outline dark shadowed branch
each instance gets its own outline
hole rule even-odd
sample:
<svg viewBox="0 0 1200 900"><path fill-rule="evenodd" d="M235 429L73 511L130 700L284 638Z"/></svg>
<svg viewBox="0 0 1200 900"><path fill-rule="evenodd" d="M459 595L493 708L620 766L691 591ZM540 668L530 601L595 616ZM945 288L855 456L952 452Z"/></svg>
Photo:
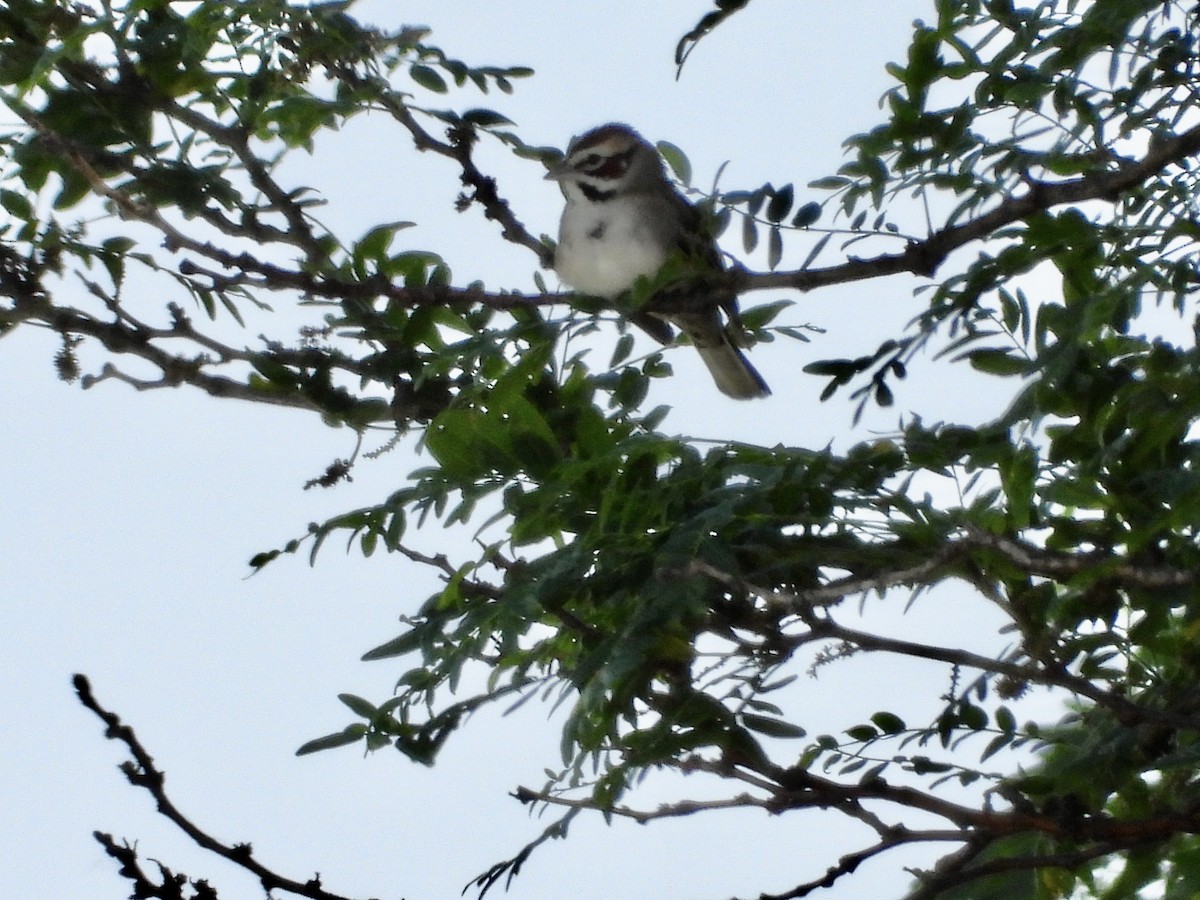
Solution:
<svg viewBox="0 0 1200 900"><path fill-rule="evenodd" d="M161 232L166 246L181 257L178 275L211 290L293 291L304 297L367 305L380 299L404 308L481 306L503 312L562 305L569 294L491 291L475 286L401 284L380 275L356 278L268 261L240 247L235 249L193 236L151 204L140 201L98 174L112 155L87 148L57 132L26 107L17 109L34 131L87 181L96 195L111 202L122 217L144 222ZM177 320L171 327L148 328L120 315L101 321L70 306L58 305L34 266L24 262L25 278L14 278L12 265L0 285L0 293L14 302L0 311L0 330L24 323L42 325L64 334L97 338L112 354L137 356L159 368L160 378L136 378L110 366L85 383L118 378L142 390L190 384L212 395L330 412L330 404L310 393L260 390L236 378L212 373L212 367L231 360L290 363L278 350L234 349ZM1037 214L1091 200L1110 200L1200 153L1200 126L1155 144L1142 158L1061 182L1027 181L1027 190L974 219L910 242L903 252L855 259L827 268L769 272L731 271L724 279L740 292L789 288L801 291L904 273L932 276L954 251ZM529 233L497 190L495 181L480 170L471 156L475 135L465 126L452 129L449 141L435 139L393 94L378 87L377 99L412 135L416 147L453 159L460 167L463 180L488 217L501 223L503 237L532 251L544 267L552 263L549 249ZM265 238L259 220L221 221L221 231L236 238L269 244L268 237L304 247L311 258L317 247L310 224L261 165L250 165L251 180L278 204L282 202L287 226ZM245 134L176 105L167 105L166 114L230 147L240 159L248 157ZM703 293L666 292L652 303L666 313L704 300ZM358 420L387 421L404 414L404 408L379 404L356 413ZM329 354L324 363L351 376L362 376L362 361L343 354ZM200 355L163 349L166 338L193 345ZM351 71L338 74L356 87L364 84ZM332 404L355 405L357 399L344 393ZM200 258L217 268L207 269L196 260Z"/></svg>
<svg viewBox="0 0 1200 900"><path fill-rule="evenodd" d="M352 900L345 896L329 892L322 887L319 875L303 882L282 875L262 864L255 856L249 843L228 844L217 839L194 823L179 810L168 796L165 789L165 775L158 767L131 727L122 723L118 715L102 707L93 695L88 679L82 675L74 675L73 684L81 703L99 717L106 725L105 736L124 745L131 758L120 766L131 785L147 790L154 799L158 811L183 831L198 846L226 859L257 877L265 891L280 890L312 900ZM98 831L94 834L108 854L121 862L121 872L135 884L135 896L175 900L187 879L158 863L163 884L155 886L138 865L136 851L127 844L117 844L110 835ZM194 899L215 898L215 892L204 881L194 881Z"/></svg>

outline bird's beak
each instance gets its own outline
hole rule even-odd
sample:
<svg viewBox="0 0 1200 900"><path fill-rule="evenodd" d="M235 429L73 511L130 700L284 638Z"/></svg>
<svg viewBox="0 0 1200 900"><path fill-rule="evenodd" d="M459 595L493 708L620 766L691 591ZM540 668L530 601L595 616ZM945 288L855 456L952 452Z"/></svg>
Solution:
<svg viewBox="0 0 1200 900"><path fill-rule="evenodd" d="M573 170L567 163L565 158L550 166L549 170L544 177L544 180L561 181L567 178L572 174Z"/></svg>

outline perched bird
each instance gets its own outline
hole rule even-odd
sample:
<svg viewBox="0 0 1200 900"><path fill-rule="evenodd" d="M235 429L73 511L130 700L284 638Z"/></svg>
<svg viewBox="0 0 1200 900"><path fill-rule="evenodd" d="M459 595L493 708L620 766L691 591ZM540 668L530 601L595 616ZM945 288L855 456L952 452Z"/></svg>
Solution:
<svg viewBox="0 0 1200 900"><path fill-rule="evenodd" d="M611 300L631 288L638 277L655 275L676 252L715 272L723 268L715 242L704 226L702 214L672 186L656 148L628 126L608 123L573 139L564 157L545 177L559 182L567 201L561 219L554 267L562 281L576 291ZM633 320L664 344L674 339L668 321L686 334L694 344L720 391L738 400L769 396L769 388L739 347L740 327L736 320L736 299L732 294L725 298L700 298L693 309L680 309L673 303L670 311L637 315ZM722 321L722 309L730 321Z"/></svg>

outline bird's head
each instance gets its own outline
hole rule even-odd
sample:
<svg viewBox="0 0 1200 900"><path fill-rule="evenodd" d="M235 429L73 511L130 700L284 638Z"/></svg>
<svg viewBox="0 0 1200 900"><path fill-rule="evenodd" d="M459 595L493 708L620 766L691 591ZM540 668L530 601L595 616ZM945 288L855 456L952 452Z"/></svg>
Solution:
<svg viewBox="0 0 1200 900"><path fill-rule="evenodd" d="M622 124L607 124L588 131L572 140L563 159L552 167L546 176L548 180L558 180L569 197L573 187L593 202L605 200L622 193L646 189L666 182L662 162L655 148L632 128Z"/></svg>

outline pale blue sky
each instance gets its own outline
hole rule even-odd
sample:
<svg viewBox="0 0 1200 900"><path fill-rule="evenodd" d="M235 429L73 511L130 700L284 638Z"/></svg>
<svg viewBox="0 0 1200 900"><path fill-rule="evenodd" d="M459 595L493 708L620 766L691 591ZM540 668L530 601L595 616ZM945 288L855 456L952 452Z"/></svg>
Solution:
<svg viewBox="0 0 1200 900"><path fill-rule="evenodd" d="M397 633L396 616L413 610L434 586L428 574L400 558L346 556L332 540L315 568L287 557L248 581L246 559L303 532L308 522L382 498L416 466L409 447L358 467L353 484L326 492L300 490L331 461L352 451L353 437L300 412L211 400L187 389L139 394L111 381L85 393L54 380L54 336L17 334L0 341L0 451L7 467L0 520L0 732L1 883L10 897L122 898L129 888L90 836L93 828L140 840L143 856L212 880L227 900L262 896L254 881L192 847L115 770L122 755L71 695L70 673L88 673L97 696L131 722L167 774L169 794L194 821L226 841L252 841L262 862L298 879L319 870L328 889L350 896L431 900L456 897L469 878L516 851L545 825L506 794L519 784L537 785L558 759L555 724L536 703L507 719L480 714L429 771L388 750L365 760L353 749L296 759L297 745L351 721L336 693L386 698L401 667L358 662L361 653ZM687 149L701 185L728 159L724 187L807 182L837 169L845 137L877 124L887 60L904 58L911 19L929 14L930 0L758 0L699 45L679 82L671 59L675 42L710 5L706 2L474 2L361 3L358 17L383 25L430 24L433 43L470 62L533 65L538 75L518 83L515 95L453 95L433 105L492 106L514 120L530 143L554 144L603 121L620 120ZM742 811L636 827L578 818L568 839L539 849L507 894L515 900L724 897L787 890L870 836L817 812L774 819ZM401 129L377 114L318 142L316 156L294 165L296 182L318 185L331 202L321 217L350 239L383 220L416 219L405 240L443 252L461 284L479 277L492 287L528 287L534 262L526 251L506 245L476 210L455 214L456 174L445 160L413 154ZM656 388L656 400L676 405L670 428L705 436L817 446L849 434L850 405L816 402L823 383L799 372L813 358L864 353L918 310L911 283L899 279L802 296L787 321L821 325L829 334L814 346L784 342L755 349L755 361L776 392L767 402L738 405L715 394L686 350L671 355L677 378ZM930 418L998 412L1004 401L918 372L892 412L872 416L856 434L894 425L898 412L914 408ZM536 233L555 231L560 199L536 165L484 151L517 215ZM847 666L801 682L793 699L808 728L831 710L884 708L874 680ZM888 857L823 897L893 897L908 879ZM926 628L955 597L937 594L895 629ZM886 679L903 692L923 675L893 663ZM999 645L985 609L974 624L983 647ZM639 807L673 797L653 781ZM793 243L784 262L799 263L808 247ZM436 527L418 540L435 547L444 534Z"/></svg>

